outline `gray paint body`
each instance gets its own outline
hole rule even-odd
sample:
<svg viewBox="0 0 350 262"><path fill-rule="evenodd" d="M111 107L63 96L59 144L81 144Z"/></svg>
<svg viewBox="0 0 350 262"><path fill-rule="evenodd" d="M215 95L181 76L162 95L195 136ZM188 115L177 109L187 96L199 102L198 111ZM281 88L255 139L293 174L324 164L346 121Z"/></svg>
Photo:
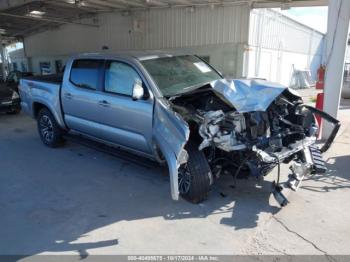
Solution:
<svg viewBox="0 0 350 262"><path fill-rule="evenodd" d="M159 160L158 148L161 151L168 165L170 177L172 199L177 200L179 196L178 185L178 167L186 160L187 152L183 149L189 138L189 128L186 122L175 112L171 108L167 100L163 98L158 88L148 73L139 61L148 56L169 56L169 54L148 52L124 55L82 55L71 58L67 63L62 85L55 84L32 80L21 80L19 88L22 100L21 104L23 109L35 117L33 107L36 102L46 106L53 114L57 122L63 129L72 130L109 144L116 145L152 159ZM119 61L129 64L138 72L149 93L148 100L134 100L128 96L107 93L99 89L95 90L81 89L70 82L70 73L73 61L82 58L88 59L111 60ZM260 110L264 111L273 100L287 88L264 81L236 80L229 81L222 79L210 83L214 91L240 112L244 112ZM100 103L107 100L108 105Z"/></svg>
<svg viewBox="0 0 350 262"><path fill-rule="evenodd" d="M136 57L143 57L143 54L133 55L98 55L90 54L72 57L67 63L62 85L28 79L22 79L19 87L22 100L21 105L25 111L35 117L34 107L36 103L46 106L53 114L58 124L64 129L84 134L99 141L118 146L133 152L155 160L159 159L157 151L159 148L168 164L171 184L171 195L174 200L178 200L179 195L178 188L178 176L177 171L180 164L178 160L189 137L189 129L186 122L174 112L170 108L166 100L162 98L160 93L154 82ZM90 90L77 87L69 81L71 65L75 59L91 59L113 60L124 62L133 67L139 74L148 90L149 98L145 100L134 100L128 96L106 93L101 90ZM103 105L100 101L108 101L108 105ZM157 55L162 56L161 52Z"/></svg>

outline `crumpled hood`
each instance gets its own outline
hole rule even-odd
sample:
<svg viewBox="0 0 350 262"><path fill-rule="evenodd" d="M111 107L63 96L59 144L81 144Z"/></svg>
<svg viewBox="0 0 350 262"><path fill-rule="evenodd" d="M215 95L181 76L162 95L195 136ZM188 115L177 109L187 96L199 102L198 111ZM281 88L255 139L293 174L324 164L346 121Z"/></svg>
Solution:
<svg viewBox="0 0 350 262"><path fill-rule="evenodd" d="M266 111L269 106L282 92L288 88L279 84L270 82L265 80L236 79L232 80L221 79L211 82L210 84L215 91L226 99L237 111L242 113L246 112L259 111Z"/></svg>

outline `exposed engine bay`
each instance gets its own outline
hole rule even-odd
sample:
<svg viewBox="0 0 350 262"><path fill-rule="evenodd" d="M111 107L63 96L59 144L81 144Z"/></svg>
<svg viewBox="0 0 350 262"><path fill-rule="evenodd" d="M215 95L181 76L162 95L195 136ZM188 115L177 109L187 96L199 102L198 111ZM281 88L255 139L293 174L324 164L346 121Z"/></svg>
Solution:
<svg viewBox="0 0 350 262"><path fill-rule="evenodd" d="M221 174L231 174L235 178L250 175L258 177L267 175L274 167L279 166L281 162L287 163L294 161L292 168L295 174L304 172L299 171L307 166L309 172L325 172L326 168L323 164L317 166L312 162L313 154L311 149L316 140L318 129L315 118L315 114L326 114L304 104L302 99L297 95L286 89L272 101L265 111L240 112L221 94L215 91L211 86L207 85L197 89L193 92L170 98L170 102L174 111L181 115L184 120L190 125L190 139L198 140L198 149L205 153L214 178L218 178ZM329 147L339 127L327 145ZM283 205L284 198L279 201ZM320 153L317 147L316 155ZM280 182L278 177L277 184Z"/></svg>

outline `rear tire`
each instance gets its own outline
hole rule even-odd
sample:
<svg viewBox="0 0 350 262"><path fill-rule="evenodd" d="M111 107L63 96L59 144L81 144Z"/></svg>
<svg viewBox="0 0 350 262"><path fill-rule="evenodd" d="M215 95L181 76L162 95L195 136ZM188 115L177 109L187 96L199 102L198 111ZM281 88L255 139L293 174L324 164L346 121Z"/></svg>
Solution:
<svg viewBox="0 0 350 262"><path fill-rule="evenodd" d="M185 199L193 203L199 203L207 199L210 189L211 182L212 176L210 168L208 162L204 153L198 150L198 146L196 146L190 142L184 147L187 151L189 156L187 163L183 165L179 168L179 187L180 195Z"/></svg>
<svg viewBox="0 0 350 262"><path fill-rule="evenodd" d="M40 111L37 118L37 123L39 135L43 143L48 146L53 148L57 147L61 145L63 141L63 132L61 128L60 128L51 112L46 108L44 108L40 110Z"/></svg>

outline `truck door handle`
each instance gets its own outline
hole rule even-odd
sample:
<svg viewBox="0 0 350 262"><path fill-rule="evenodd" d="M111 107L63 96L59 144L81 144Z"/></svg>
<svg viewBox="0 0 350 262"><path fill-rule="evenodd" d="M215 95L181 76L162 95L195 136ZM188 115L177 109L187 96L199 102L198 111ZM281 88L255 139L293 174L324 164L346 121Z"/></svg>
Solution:
<svg viewBox="0 0 350 262"><path fill-rule="evenodd" d="M69 99L73 99L71 98L73 97L71 93L66 93L64 94L65 98Z"/></svg>
<svg viewBox="0 0 350 262"><path fill-rule="evenodd" d="M111 104L109 103L105 100L101 100L103 101L99 101L98 103L100 106L107 107Z"/></svg>

